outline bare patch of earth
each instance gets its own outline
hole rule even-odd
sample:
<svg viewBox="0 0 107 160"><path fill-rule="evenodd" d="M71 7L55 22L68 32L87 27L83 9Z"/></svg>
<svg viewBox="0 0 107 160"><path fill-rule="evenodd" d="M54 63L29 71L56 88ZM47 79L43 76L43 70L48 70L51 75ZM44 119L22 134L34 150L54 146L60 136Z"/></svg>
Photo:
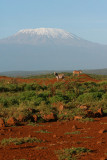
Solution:
<svg viewBox="0 0 107 160"><path fill-rule="evenodd" d="M98 118L93 122L82 122L73 120L71 121L52 122L42 123L37 124L35 123L32 125L27 125L11 127L4 127L0 128L0 140L1 142L4 138L8 139L10 138L35 137L42 140L42 142L41 143L35 142L31 143L27 143L16 145L12 143L11 143L7 145L0 145L0 160L52 160L58 160L58 155L57 157L56 152L57 150L61 150L66 148L79 147L84 147L88 149L92 150L92 152L82 154L76 159L81 160L100 160L101 158L106 159L107 157L107 117L101 117L103 118Z"/></svg>

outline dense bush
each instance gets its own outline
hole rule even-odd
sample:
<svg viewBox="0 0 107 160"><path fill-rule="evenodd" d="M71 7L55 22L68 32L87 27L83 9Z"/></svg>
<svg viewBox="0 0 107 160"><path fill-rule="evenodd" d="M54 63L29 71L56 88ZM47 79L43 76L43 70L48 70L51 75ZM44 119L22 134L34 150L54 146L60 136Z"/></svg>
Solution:
<svg viewBox="0 0 107 160"><path fill-rule="evenodd" d="M77 98L79 102L90 102L97 101L101 99L103 94L102 92L93 92L89 93L86 93L81 95Z"/></svg>
<svg viewBox="0 0 107 160"><path fill-rule="evenodd" d="M53 84L51 84L45 85L45 83L41 85L36 83L36 82L28 84L22 83L23 84L16 83L12 83L8 84L3 82L0 82L0 104L1 110L4 113L0 116L4 115L6 116L9 114L17 114L21 112L24 114L30 115L32 113L28 113L27 107L28 108L33 108L46 113L54 112L55 108L51 107L55 104L61 103L67 108L61 113L60 118L62 114L65 119L69 117L69 118L74 116L78 113L81 112L76 107L82 104L89 105L97 109L101 107L105 109L106 111L107 105L107 82L102 82L98 83L92 82L79 83L78 81L73 82L69 81L68 82L64 81L60 81ZM18 108L22 108L23 111L19 111ZM3 110L3 109L5 110L5 115ZM17 110L15 109L13 108L17 108ZM58 111L57 109L56 107L56 111ZM67 115L65 113L66 111Z"/></svg>
<svg viewBox="0 0 107 160"><path fill-rule="evenodd" d="M45 86L42 87L42 86L36 83L33 83L29 84L5 84L7 85L0 84L0 92L14 92L29 91L34 91L32 90L39 91L40 89L43 90L48 88Z"/></svg>
<svg viewBox="0 0 107 160"><path fill-rule="evenodd" d="M107 93L105 93L102 97L104 101L107 101Z"/></svg>

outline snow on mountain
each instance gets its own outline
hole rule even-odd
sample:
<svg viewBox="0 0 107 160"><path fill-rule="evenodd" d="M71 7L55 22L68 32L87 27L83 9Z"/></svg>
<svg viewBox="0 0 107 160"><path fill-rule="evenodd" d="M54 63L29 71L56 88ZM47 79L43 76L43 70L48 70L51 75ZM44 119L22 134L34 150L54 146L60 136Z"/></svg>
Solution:
<svg viewBox="0 0 107 160"><path fill-rule="evenodd" d="M27 29L21 30L14 35L16 36L21 34L25 34L26 35L27 34L33 36L34 35L35 36L39 35L40 36L47 36L49 38L65 38L63 39L72 38L78 38L72 34L61 29L51 28L38 28L36 29Z"/></svg>
<svg viewBox="0 0 107 160"><path fill-rule="evenodd" d="M75 43L75 45L80 43L80 41L82 42L83 40L75 35L70 33L66 31L61 29L51 28L38 28L36 29L26 29L18 31L17 33L11 36L4 39L0 40L0 42L4 43L15 44L27 44L31 45L46 44L46 45L53 44L51 45L56 44L54 45L58 44L74 45Z"/></svg>

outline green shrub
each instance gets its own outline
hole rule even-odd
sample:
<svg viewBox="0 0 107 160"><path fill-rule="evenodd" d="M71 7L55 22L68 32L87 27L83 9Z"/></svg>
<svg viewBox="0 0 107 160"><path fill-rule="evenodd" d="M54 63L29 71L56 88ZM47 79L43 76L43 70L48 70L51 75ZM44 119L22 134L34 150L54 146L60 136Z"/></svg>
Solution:
<svg viewBox="0 0 107 160"><path fill-rule="evenodd" d="M107 93L106 93L102 96L103 100L107 101Z"/></svg>
<svg viewBox="0 0 107 160"><path fill-rule="evenodd" d="M26 84L26 87L25 85L24 89L29 91L34 90L38 91L38 90L42 89L42 86L36 83L32 83L30 84Z"/></svg>
<svg viewBox="0 0 107 160"><path fill-rule="evenodd" d="M7 145L11 143L15 143L13 144L18 145L25 143L31 143L35 142L40 143L43 141L41 140L40 140L35 137L29 138L31 137L26 137L22 138L14 138L4 139L1 141L1 145Z"/></svg>
<svg viewBox="0 0 107 160"><path fill-rule="evenodd" d="M68 148L56 151L57 156L58 154L58 159L61 160L66 160L64 159L68 160L72 160L75 159L76 160L76 157L78 157L83 153L91 152L92 151L88 149L83 147L79 147L77 148L74 147L70 148L68 150Z"/></svg>
<svg viewBox="0 0 107 160"><path fill-rule="evenodd" d="M64 94L68 97L68 101L71 102L69 101L74 101L76 98L76 94L74 92L68 91Z"/></svg>
<svg viewBox="0 0 107 160"><path fill-rule="evenodd" d="M66 82L61 82L63 81L54 83L53 87L57 88L55 89L60 89L64 88L64 83Z"/></svg>
<svg viewBox="0 0 107 160"><path fill-rule="evenodd" d="M89 93L85 93L79 96L77 99L79 102L89 102L96 101L101 99L103 94L102 92L93 92Z"/></svg>
<svg viewBox="0 0 107 160"><path fill-rule="evenodd" d="M65 102L65 103L70 99L65 95L64 95L58 94L60 95L56 95L52 97L49 99L50 103Z"/></svg>
<svg viewBox="0 0 107 160"><path fill-rule="evenodd" d="M50 106L52 105L48 105L44 103L46 102L43 102L38 106L35 108L40 112L42 113L40 114L49 114L53 112L55 110Z"/></svg>
<svg viewBox="0 0 107 160"><path fill-rule="evenodd" d="M80 131L75 131L73 132L68 132L64 133L65 135L74 134L80 134Z"/></svg>
<svg viewBox="0 0 107 160"><path fill-rule="evenodd" d="M38 131L34 131L37 133L53 133L46 130L40 130Z"/></svg>
<svg viewBox="0 0 107 160"><path fill-rule="evenodd" d="M27 92L22 92L18 97L20 102L27 101L29 101L36 97L36 95L35 91L25 91Z"/></svg>
<svg viewBox="0 0 107 160"><path fill-rule="evenodd" d="M9 105L8 100L9 99L2 97L0 97L0 105L1 103L4 107L8 107L8 103Z"/></svg>

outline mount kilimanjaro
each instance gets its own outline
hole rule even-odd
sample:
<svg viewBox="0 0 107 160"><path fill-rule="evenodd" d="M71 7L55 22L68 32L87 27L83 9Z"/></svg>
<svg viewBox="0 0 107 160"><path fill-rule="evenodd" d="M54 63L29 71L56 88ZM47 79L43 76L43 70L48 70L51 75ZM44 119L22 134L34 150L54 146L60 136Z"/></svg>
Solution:
<svg viewBox="0 0 107 160"><path fill-rule="evenodd" d="M9 37L0 40L0 71L24 70L67 70L80 69L107 68L107 45L103 45L85 40L71 33L65 31L61 29L45 28L40 28L36 29L27 29L21 30L15 34Z"/></svg>

